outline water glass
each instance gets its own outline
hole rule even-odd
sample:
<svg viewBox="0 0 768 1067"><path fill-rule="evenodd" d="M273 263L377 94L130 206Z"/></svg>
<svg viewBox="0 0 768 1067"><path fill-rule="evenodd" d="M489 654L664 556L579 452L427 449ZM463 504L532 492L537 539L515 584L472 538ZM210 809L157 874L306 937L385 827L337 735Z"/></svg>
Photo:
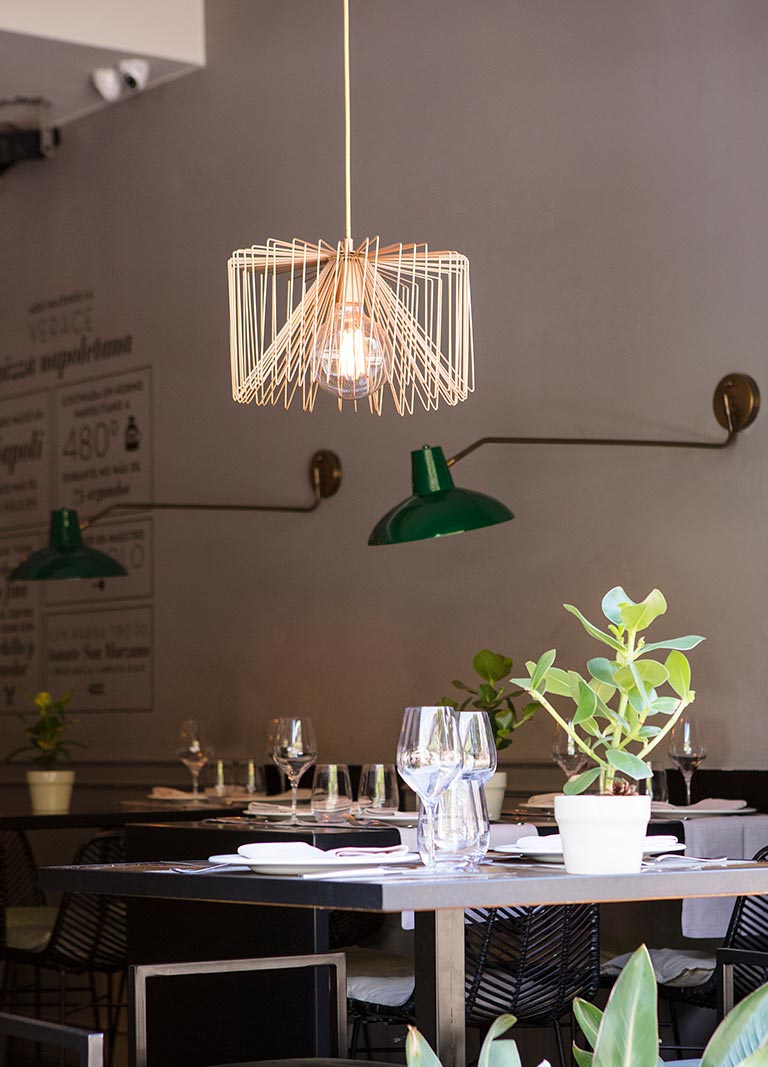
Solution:
<svg viewBox="0 0 768 1067"><path fill-rule="evenodd" d="M316 821L322 823L343 822L343 816L351 811L352 803L352 790L348 766L344 764L317 764L315 768L314 780L311 796L311 809Z"/></svg>
<svg viewBox="0 0 768 1067"><path fill-rule="evenodd" d="M272 746L271 755L278 768L287 775L291 788L291 815L290 824L298 825L297 804L298 783L303 773L316 762L317 754L317 746L311 718L303 717L285 717L275 721L270 734Z"/></svg>
<svg viewBox="0 0 768 1067"><path fill-rule="evenodd" d="M405 709L397 750L397 767L402 778L418 794L424 809L421 819L423 844L422 859L426 866L434 867L434 821L437 803L441 795L461 774L463 758L457 718L453 708L446 706L420 706Z"/></svg>
<svg viewBox="0 0 768 1067"><path fill-rule="evenodd" d="M667 776L666 768L659 764L652 764L652 776L640 782L640 792L651 796L652 802L658 802L667 803L669 800Z"/></svg>
<svg viewBox="0 0 768 1067"><path fill-rule="evenodd" d="M490 827L482 784L472 779L459 778L443 792L437 803L434 821L434 866L443 869L475 870L487 851L490 837ZM428 849L426 809L422 806L417 831L417 846L423 860Z"/></svg>
<svg viewBox="0 0 768 1067"><path fill-rule="evenodd" d="M394 764L363 764L360 780L358 794L358 805L361 813L372 814L394 813L399 810L399 792L396 769Z"/></svg>
<svg viewBox="0 0 768 1067"><path fill-rule="evenodd" d="M575 777L587 768L589 764L589 758L576 744L570 734L561 727L556 725L551 752L553 761L559 766L568 779Z"/></svg>

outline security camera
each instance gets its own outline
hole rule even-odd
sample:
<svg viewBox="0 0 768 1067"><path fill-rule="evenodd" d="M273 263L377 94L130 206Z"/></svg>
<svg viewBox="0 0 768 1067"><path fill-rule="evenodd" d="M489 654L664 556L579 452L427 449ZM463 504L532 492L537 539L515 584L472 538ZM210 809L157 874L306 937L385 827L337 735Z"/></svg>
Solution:
<svg viewBox="0 0 768 1067"><path fill-rule="evenodd" d="M114 101L120 96L122 88L121 80L117 72L114 68L103 67L93 70L91 74L91 79L92 83L103 99L110 101Z"/></svg>
<svg viewBox="0 0 768 1067"><path fill-rule="evenodd" d="M132 91L139 91L144 89L148 83L150 67L148 62L141 58L129 58L118 61L118 72L123 88Z"/></svg>

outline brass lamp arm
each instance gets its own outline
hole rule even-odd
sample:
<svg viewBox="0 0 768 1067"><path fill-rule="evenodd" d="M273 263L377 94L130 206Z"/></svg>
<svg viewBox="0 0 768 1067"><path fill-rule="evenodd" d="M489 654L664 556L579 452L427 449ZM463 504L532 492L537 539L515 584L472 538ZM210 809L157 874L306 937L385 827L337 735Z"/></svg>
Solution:
<svg viewBox="0 0 768 1067"><path fill-rule="evenodd" d="M81 530L85 530L109 515L119 511L176 510L262 512L310 513L318 508L322 500L331 496L338 490L342 476L341 464L337 455L329 450L321 450L314 454L310 463L309 474L313 497L312 502L306 505L260 505L204 503L130 502L112 504L79 523Z"/></svg>
<svg viewBox="0 0 768 1067"><path fill-rule="evenodd" d="M486 436L479 439L446 460L448 466L452 466L482 446L489 444L587 445L619 447L624 446L681 448L715 450L721 450L731 445L739 432L751 424L757 416L760 403L760 394L756 383L748 374L734 373L723 378L716 388L713 400L714 413L718 422L727 432L725 439L717 442L670 440L606 438L527 437Z"/></svg>

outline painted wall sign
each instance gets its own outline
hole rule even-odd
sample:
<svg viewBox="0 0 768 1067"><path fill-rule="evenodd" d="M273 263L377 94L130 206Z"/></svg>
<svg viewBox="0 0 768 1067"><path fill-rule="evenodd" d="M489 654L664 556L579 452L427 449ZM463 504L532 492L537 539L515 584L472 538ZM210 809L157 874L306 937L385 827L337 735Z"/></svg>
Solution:
<svg viewBox="0 0 768 1067"><path fill-rule="evenodd" d="M151 371L144 369L63 387L56 390L56 499L59 507L73 506L86 518L113 504L151 501L152 496L151 423Z"/></svg>
<svg viewBox="0 0 768 1067"><path fill-rule="evenodd" d="M151 606L108 610L84 610L65 613L47 613L45 620L45 668L46 688L54 694L73 690L72 710L84 712L113 711L143 711L152 709L153 619Z"/></svg>
<svg viewBox="0 0 768 1067"><path fill-rule="evenodd" d="M128 572L128 576L90 581L51 582L46 584L46 599L49 606L82 603L100 603L117 599L150 598L153 592L152 525L150 518L103 521L86 530L83 536L88 545L106 553L119 561Z"/></svg>
<svg viewBox="0 0 768 1067"><path fill-rule="evenodd" d="M0 400L0 528L7 530L48 522L49 502L48 427L49 421L49 398L47 392L34 392Z"/></svg>
<svg viewBox="0 0 768 1067"><path fill-rule="evenodd" d="M0 714L13 712L29 705L29 696L41 688L40 617L40 587L34 583L7 583L4 579L9 570L39 545L43 531L31 531L30 533L0 538L0 624Z"/></svg>

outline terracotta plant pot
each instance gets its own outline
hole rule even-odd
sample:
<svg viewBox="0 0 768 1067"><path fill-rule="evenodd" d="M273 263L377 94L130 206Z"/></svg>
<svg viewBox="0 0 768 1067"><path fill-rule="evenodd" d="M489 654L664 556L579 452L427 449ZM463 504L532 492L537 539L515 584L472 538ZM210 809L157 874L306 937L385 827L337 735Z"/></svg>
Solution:
<svg viewBox="0 0 768 1067"><path fill-rule="evenodd" d="M502 812L505 796L505 792L507 784L507 772L497 771L484 785L489 818L492 821L498 821Z"/></svg>
<svg viewBox="0 0 768 1067"><path fill-rule="evenodd" d="M558 795L555 799L555 817L560 831L566 870L574 874L606 874L639 872L642 864L644 841L650 816L650 796L576 795L572 796Z"/></svg>
<svg viewBox="0 0 768 1067"><path fill-rule="evenodd" d="M74 770L29 770L26 774L30 795L32 811L37 814L61 814L69 811L75 775Z"/></svg>

